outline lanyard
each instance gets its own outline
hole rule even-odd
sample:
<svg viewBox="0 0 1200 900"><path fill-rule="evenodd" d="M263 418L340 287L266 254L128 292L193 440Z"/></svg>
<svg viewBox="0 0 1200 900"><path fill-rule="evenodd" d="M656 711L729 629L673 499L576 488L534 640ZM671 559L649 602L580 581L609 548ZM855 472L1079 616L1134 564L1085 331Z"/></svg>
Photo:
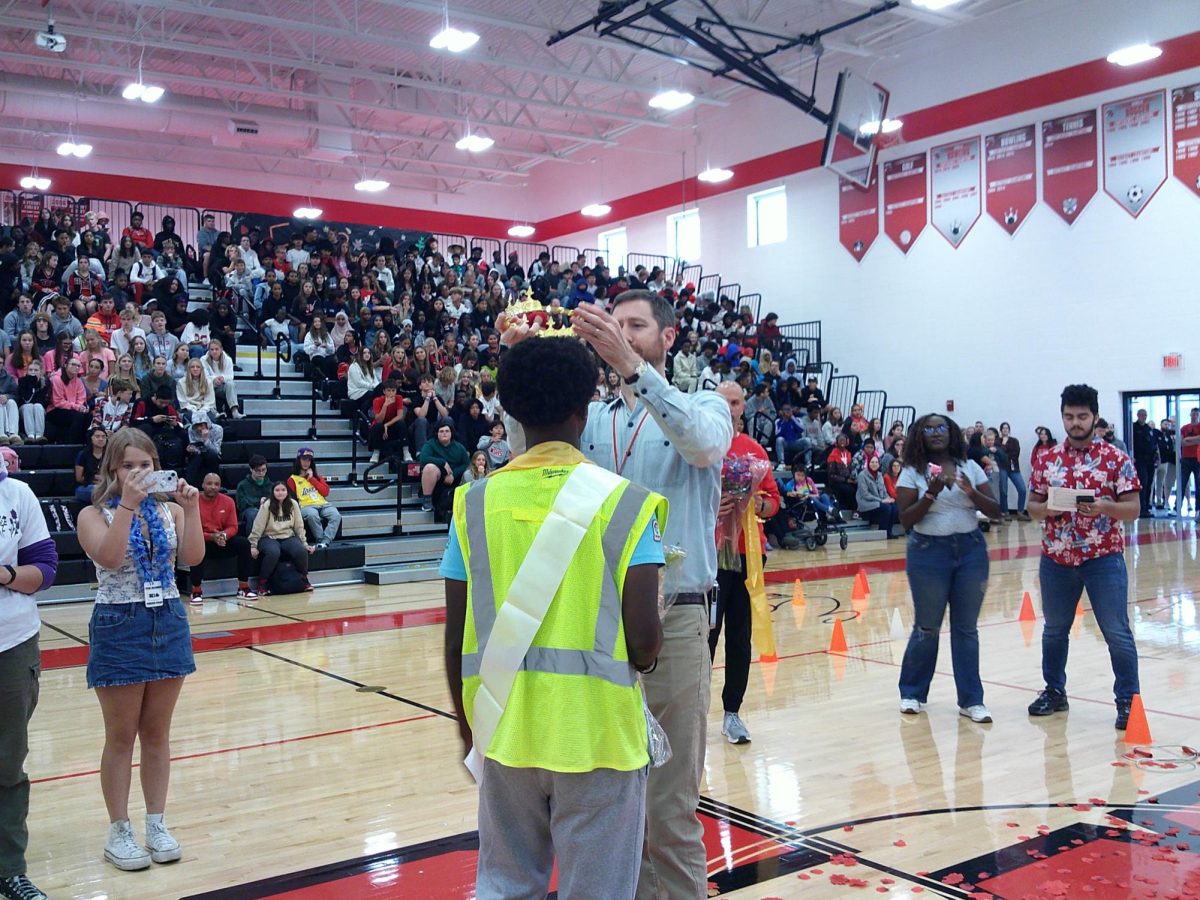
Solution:
<svg viewBox="0 0 1200 900"><path fill-rule="evenodd" d="M618 451L616 421L616 415L612 417L612 433L614 464L614 470L619 475L623 475L623 470L632 452L642 427L649 415L649 411L645 410L635 429L626 447L623 455L618 458Z"/></svg>

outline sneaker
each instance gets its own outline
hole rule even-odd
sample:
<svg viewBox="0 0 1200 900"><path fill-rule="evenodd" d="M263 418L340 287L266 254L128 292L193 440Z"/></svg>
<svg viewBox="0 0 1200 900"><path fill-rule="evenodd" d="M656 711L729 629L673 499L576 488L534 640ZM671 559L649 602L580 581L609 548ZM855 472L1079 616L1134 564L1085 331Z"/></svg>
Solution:
<svg viewBox="0 0 1200 900"><path fill-rule="evenodd" d="M964 708L960 707L959 712L960 715L968 718L973 722L978 723L991 723L993 720L989 710L984 704L977 704Z"/></svg>
<svg viewBox="0 0 1200 900"><path fill-rule="evenodd" d="M737 745L750 743L751 739L748 730L738 714L729 712L725 712L721 731L727 738L730 743Z"/></svg>
<svg viewBox="0 0 1200 900"><path fill-rule="evenodd" d="M204 600L203 596L201 591L196 590L192 590L190 597L190 602L193 604L203 604Z"/></svg>
<svg viewBox="0 0 1200 900"><path fill-rule="evenodd" d="M250 601L258 599L259 594L249 588L244 589L239 589L237 593L237 598Z"/></svg>
<svg viewBox="0 0 1200 900"><path fill-rule="evenodd" d="M156 822L146 821L145 844L150 853L151 860L156 863L165 863L179 860L182 854L180 846L170 833L161 818Z"/></svg>
<svg viewBox="0 0 1200 900"><path fill-rule="evenodd" d="M374 465L380 462L380 452L377 450L372 452L370 459L370 464Z"/></svg>
<svg viewBox="0 0 1200 900"><path fill-rule="evenodd" d="M314 586L309 582L307 578L304 581L304 592L314 592Z"/></svg>
<svg viewBox="0 0 1200 900"><path fill-rule="evenodd" d="M406 463L410 463L414 462L410 449L406 447L403 452L403 461Z"/></svg>
<svg viewBox="0 0 1200 900"><path fill-rule="evenodd" d="M422 512L431 512L433 509L433 503L432 496L422 496Z"/></svg>
<svg viewBox="0 0 1200 900"><path fill-rule="evenodd" d="M259 597L265 597L270 595L269 584L266 579L259 579L257 593Z"/></svg>
<svg viewBox="0 0 1200 900"><path fill-rule="evenodd" d="M913 715L919 714L923 709L924 704L913 698L901 698L899 706L900 712L904 714Z"/></svg>
<svg viewBox="0 0 1200 900"><path fill-rule="evenodd" d="M10 446L17 447L24 445L24 440L18 434L8 436Z"/></svg>
<svg viewBox="0 0 1200 900"><path fill-rule="evenodd" d="M48 900L48 896L34 885L24 874L0 879L0 897L10 900Z"/></svg>
<svg viewBox="0 0 1200 900"><path fill-rule="evenodd" d="M1040 693L1038 697L1028 708L1028 714L1032 716L1045 716L1062 711L1067 711L1069 707L1068 699L1064 693L1048 688Z"/></svg>
<svg viewBox="0 0 1200 900"><path fill-rule="evenodd" d="M239 420L245 418L245 414L241 410L234 408L231 414L234 420Z"/></svg>
<svg viewBox="0 0 1200 900"><path fill-rule="evenodd" d="M1131 699L1118 699L1116 703L1117 714L1115 722L1115 729L1123 731L1127 728L1132 703Z"/></svg>
<svg viewBox="0 0 1200 900"><path fill-rule="evenodd" d="M1028 512L1023 510L1017 512L1016 516L1020 521L1024 522L1028 522L1032 521L1031 517Z"/></svg>
<svg viewBox="0 0 1200 900"><path fill-rule="evenodd" d="M111 823L108 839L104 852L105 859L119 869L126 871L134 871L148 868L151 864L151 853L136 843L129 820Z"/></svg>

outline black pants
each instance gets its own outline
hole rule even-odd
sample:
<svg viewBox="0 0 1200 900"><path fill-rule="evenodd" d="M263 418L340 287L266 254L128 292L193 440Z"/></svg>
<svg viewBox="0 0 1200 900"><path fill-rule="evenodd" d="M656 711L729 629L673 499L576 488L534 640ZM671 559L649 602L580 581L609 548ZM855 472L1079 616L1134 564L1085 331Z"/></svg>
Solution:
<svg viewBox="0 0 1200 900"><path fill-rule="evenodd" d="M898 506L894 503L882 504L875 509L863 514L867 521L884 531L890 538L892 528L898 521Z"/></svg>
<svg viewBox="0 0 1200 900"><path fill-rule="evenodd" d="M368 438L368 448L373 451L381 451L386 455L399 455L403 453L407 430L402 420L388 427L388 437L384 438L384 425L380 423L371 426Z"/></svg>
<svg viewBox="0 0 1200 900"><path fill-rule="evenodd" d="M1145 517L1151 516L1151 509L1150 502L1152 493L1156 467L1155 459L1135 459L1135 466L1141 486L1140 495L1140 516Z"/></svg>
<svg viewBox="0 0 1200 900"><path fill-rule="evenodd" d="M82 443L87 429L91 421L91 415L86 412L55 408L46 412L46 430L48 439L53 443Z"/></svg>
<svg viewBox="0 0 1200 900"><path fill-rule="evenodd" d="M829 482L829 489L837 501L839 508L843 510L852 510L856 509L856 485L852 483L842 482Z"/></svg>
<svg viewBox="0 0 1200 900"><path fill-rule="evenodd" d="M39 642L36 634L22 643L0 653L0 736L0 878L26 873L25 853L28 841L27 819L31 781L23 768L28 750L28 723L38 703L40 666Z"/></svg>
<svg viewBox="0 0 1200 900"><path fill-rule="evenodd" d="M720 568L717 574L717 597L713 612L715 625L709 632L710 657L714 655L723 627L725 631L725 681L722 694L724 712L739 713L746 690L751 659L751 618L749 594L745 585L746 562L743 554L740 573Z"/></svg>
<svg viewBox="0 0 1200 900"><path fill-rule="evenodd" d="M249 540L240 534L228 539L224 547L212 541L205 541L205 557L198 563L191 565L191 585L193 589L200 588L203 580L205 567L210 560L236 557L237 580L241 583L248 582L251 571L251 561Z"/></svg>
<svg viewBox="0 0 1200 900"><path fill-rule="evenodd" d="M216 452L210 449L204 448L188 455L185 478L191 485L196 486L202 484L204 476L210 473L220 474L221 457Z"/></svg>
<svg viewBox="0 0 1200 900"><path fill-rule="evenodd" d="M1177 510L1182 514L1182 505L1188 494L1190 487L1195 490L1198 500L1200 500L1200 460L1185 457L1180 460L1180 467L1182 479L1181 493L1177 499Z"/></svg>

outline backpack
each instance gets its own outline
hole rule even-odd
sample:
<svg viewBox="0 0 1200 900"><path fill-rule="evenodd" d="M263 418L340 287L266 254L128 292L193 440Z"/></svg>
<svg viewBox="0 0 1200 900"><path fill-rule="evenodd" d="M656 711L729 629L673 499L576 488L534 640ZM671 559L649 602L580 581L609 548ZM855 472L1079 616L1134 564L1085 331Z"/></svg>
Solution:
<svg viewBox="0 0 1200 900"><path fill-rule="evenodd" d="M306 578L301 575L290 561L281 558L269 580L269 588L272 594L295 594L304 593L306 589Z"/></svg>

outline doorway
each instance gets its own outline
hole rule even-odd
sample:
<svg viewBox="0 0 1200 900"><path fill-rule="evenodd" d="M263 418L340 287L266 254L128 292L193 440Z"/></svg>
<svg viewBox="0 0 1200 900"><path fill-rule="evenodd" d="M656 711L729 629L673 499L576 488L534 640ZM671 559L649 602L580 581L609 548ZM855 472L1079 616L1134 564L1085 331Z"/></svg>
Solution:
<svg viewBox="0 0 1200 900"><path fill-rule="evenodd" d="M1123 420L1125 441L1131 456L1133 455L1133 425L1138 411L1147 410L1147 421L1160 430L1164 420L1169 420L1173 428L1171 443L1174 448L1174 462L1160 463L1155 475L1155 487L1152 496L1152 516L1157 517L1197 517L1197 479L1200 479L1200 472L1184 486L1184 476L1187 469L1181 435L1182 426L1189 423L1192 409L1200 409L1200 388L1178 391L1123 392ZM1188 454L1194 453L1193 448L1188 448Z"/></svg>

